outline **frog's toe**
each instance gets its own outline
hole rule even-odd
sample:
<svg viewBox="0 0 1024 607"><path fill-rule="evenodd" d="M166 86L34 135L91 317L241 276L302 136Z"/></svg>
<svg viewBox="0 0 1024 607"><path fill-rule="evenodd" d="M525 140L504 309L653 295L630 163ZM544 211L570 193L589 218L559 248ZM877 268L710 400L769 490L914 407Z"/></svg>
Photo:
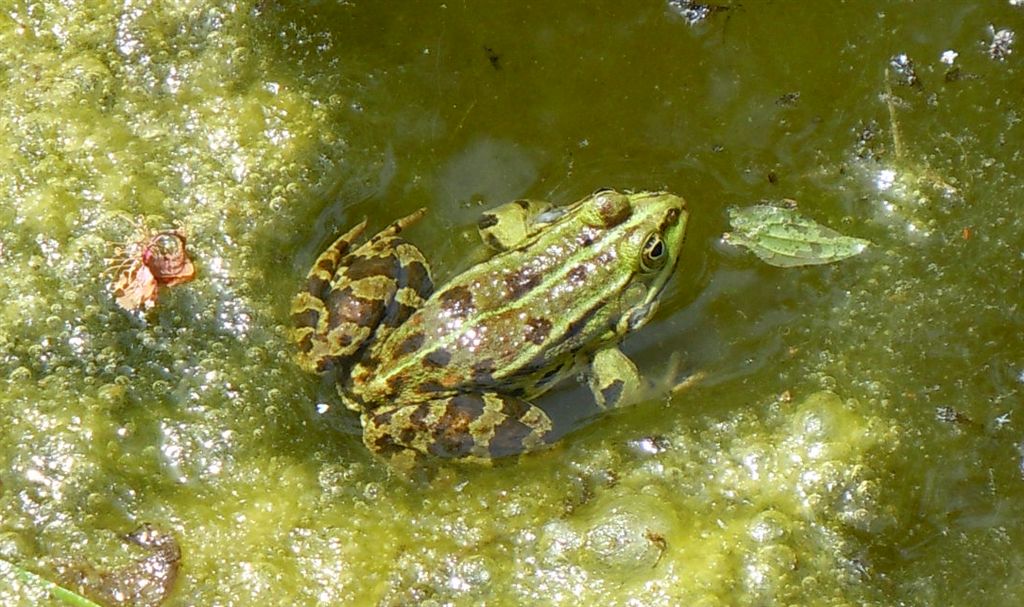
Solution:
<svg viewBox="0 0 1024 607"><path fill-rule="evenodd" d="M672 352L669 357L664 371L655 377L645 379L640 391L638 401L643 401L667 398L675 394L684 392L701 382L708 375L704 370L695 371L689 370L682 356L677 352Z"/></svg>

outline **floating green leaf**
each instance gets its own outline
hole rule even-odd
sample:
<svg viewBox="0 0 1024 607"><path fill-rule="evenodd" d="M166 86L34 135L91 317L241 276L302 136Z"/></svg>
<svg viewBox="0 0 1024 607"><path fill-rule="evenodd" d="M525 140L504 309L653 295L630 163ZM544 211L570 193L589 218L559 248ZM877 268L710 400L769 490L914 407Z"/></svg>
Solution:
<svg viewBox="0 0 1024 607"><path fill-rule="evenodd" d="M729 243L749 249L759 258L770 265L778 267L792 267L833 263L861 253L872 243L866 240L845 236L799 214L795 208L762 204L745 207L733 207L728 210L731 225L734 231L724 235L724 239Z"/></svg>

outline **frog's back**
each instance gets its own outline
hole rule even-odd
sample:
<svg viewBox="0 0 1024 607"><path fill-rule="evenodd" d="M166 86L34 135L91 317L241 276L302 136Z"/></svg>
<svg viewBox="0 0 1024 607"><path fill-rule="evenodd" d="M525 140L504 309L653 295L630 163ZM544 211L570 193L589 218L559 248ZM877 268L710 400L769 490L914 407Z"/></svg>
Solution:
<svg viewBox="0 0 1024 607"><path fill-rule="evenodd" d="M503 252L457 276L432 295L402 326L375 347L365 366L353 373L352 381L359 386L359 391L374 401L386 401L400 395L404 398L433 397L439 392L492 390L509 394L539 394L572 371L579 348L600 346L602 333L611 338L615 307L607 304L629 280L614 269L616 252L608 234L568 224L510 251ZM374 360L392 360L388 369L374 368Z"/></svg>

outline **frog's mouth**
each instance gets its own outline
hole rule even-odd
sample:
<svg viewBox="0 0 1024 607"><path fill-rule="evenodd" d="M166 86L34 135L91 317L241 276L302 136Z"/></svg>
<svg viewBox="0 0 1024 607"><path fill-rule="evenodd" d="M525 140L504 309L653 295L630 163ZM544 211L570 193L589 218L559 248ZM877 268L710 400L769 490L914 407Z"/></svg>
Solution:
<svg viewBox="0 0 1024 607"><path fill-rule="evenodd" d="M627 325L626 330L631 333L644 326L657 310L658 302L656 299L638 308L633 309L627 316Z"/></svg>
<svg viewBox="0 0 1024 607"><path fill-rule="evenodd" d="M670 264L671 268L666 267L665 278L658 280L659 283L656 288L646 290L646 299L633 308L625 315L626 325L626 330L630 332L635 331L644 326L656 312L658 308L661 296L668 284L668 279L673 273L678 262L678 258Z"/></svg>

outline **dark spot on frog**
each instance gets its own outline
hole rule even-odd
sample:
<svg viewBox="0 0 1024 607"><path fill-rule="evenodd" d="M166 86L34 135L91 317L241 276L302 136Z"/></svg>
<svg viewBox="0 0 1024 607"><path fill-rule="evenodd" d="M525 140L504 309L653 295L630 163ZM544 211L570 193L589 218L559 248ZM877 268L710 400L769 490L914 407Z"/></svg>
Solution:
<svg viewBox="0 0 1024 607"><path fill-rule="evenodd" d="M324 258L316 260L315 269L329 276L333 274L337 266L335 260L330 258Z"/></svg>
<svg viewBox="0 0 1024 607"><path fill-rule="evenodd" d="M337 356L327 355L322 355L317 358L316 365L317 371L322 373L345 367L353 362L351 355L341 355ZM351 334L335 331L328 334L328 343L330 343L335 351L344 351L353 343L354 339ZM305 348L308 341L308 349L312 349L312 332L299 341L300 349Z"/></svg>
<svg viewBox="0 0 1024 607"><path fill-rule="evenodd" d="M377 426L386 426L390 424L393 418L394 409L388 409L383 412L379 413L373 415L373 424Z"/></svg>
<svg viewBox="0 0 1024 607"><path fill-rule="evenodd" d="M463 457L469 454L476 442L469 428L469 424L480 417L484 410L484 401L479 395L467 394L461 394L449 400L440 418L435 425L434 439L429 448L431 454L440 457L452 458Z"/></svg>
<svg viewBox="0 0 1024 607"><path fill-rule="evenodd" d="M395 394L399 393L405 384L405 379L401 374L397 374L390 377L387 381L388 386L392 393Z"/></svg>
<svg viewBox="0 0 1024 607"><path fill-rule="evenodd" d="M472 368L472 380L475 385L483 387L492 387L497 383L493 375L496 369L496 365L493 358L486 358L475 363Z"/></svg>
<svg viewBox="0 0 1024 607"><path fill-rule="evenodd" d="M375 452L385 457L391 457L405 450L405 448L397 443L392 436L385 433L376 438L373 443L372 448Z"/></svg>
<svg viewBox="0 0 1024 607"><path fill-rule="evenodd" d="M428 427L427 420L431 407L427 404L421 404L411 413L408 419L409 422L407 426L400 431L399 437L402 442L406 444L411 444L416 435L420 433Z"/></svg>
<svg viewBox="0 0 1024 607"><path fill-rule="evenodd" d="M431 380L420 383L418 387L419 392L424 393L432 393L443 392L447 390L446 388L439 383L435 381Z"/></svg>
<svg viewBox="0 0 1024 607"><path fill-rule="evenodd" d="M613 406L618 403L622 395L624 387L624 381L617 379L612 382L606 387L601 389L602 398L605 406Z"/></svg>
<svg viewBox="0 0 1024 607"><path fill-rule="evenodd" d="M508 418L515 419L520 419L532 407L527 403L519 398L503 397L499 396L501 403L500 412Z"/></svg>
<svg viewBox="0 0 1024 607"><path fill-rule="evenodd" d="M362 382L368 380L380 365L380 359L372 354L366 353L362 360L359 361L359 370L358 374L361 375L360 380ZM353 374L353 379L357 373L354 371Z"/></svg>
<svg viewBox="0 0 1024 607"><path fill-rule="evenodd" d="M410 260L401 268L401 273L404 277L404 284L413 289L422 296L426 297L433 287L432 281L429 274L428 270L422 262L415 260Z"/></svg>
<svg viewBox="0 0 1024 607"><path fill-rule="evenodd" d="M459 411L468 416L470 420L479 418L483 414L485 406L484 400L480 395L474 394L460 394L450 399L448 408L446 409L445 418L453 414L453 409Z"/></svg>
<svg viewBox="0 0 1024 607"><path fill-rule="evenodd" d="M482 238L486 246L492 250L499 251L503 250L505 246L498 237L494 234L490 232L486 232L482 234Z"/></svg>
<svg viewBox="0 0 1024 607"><path fill-rule="evenodd" d="M424 361L426 365L437 368L444 367L448 365L452 357L452 353L444 348L436 348L425 356Z"/></svg>
<svg viewBox="0 0 1024 607"><path fill-rule="evenodd" d="M458 317L465 317L475 311L475 306L472 294L468 288L464 286L454 286L437 295L443 308L448 312Z"/></svg>
<svg viewBox="0 0 1024 607"><path fill-rule="evenodd" d="M329 292L329 281L318 276L310 276L307 281L306 290L315 297L322 300Z"/></svg>
<svg viewBox="0 0 1024 607"><path fill-rule="evenodd" d="M320 315L318 310L311 308L306 309L292 314L292 320L294 325L298 327L317 327L319 321Z"/></svg>
<svg viewBox="0 0 1024 607"><path fill-rule="evenodd" d="M483 48L492 67L496 70L501 70L500 57L491 47L485 46Z"/></svg>
<svg viewBox="0 0 1024 607"><path fill-rule="evenodd" d="M542 279L540 275L526 268L524 268L505 276L504 280L509 293L509 297L513 300L519 299L540 283Z"/></svg>
<svg viewBox="0 0 1024 607"><path fill-rule="evenodd" d="M402 341L396 348L396 353L402 355L409 354L419 349L425 341L425 335L421 333L414 333Z"/></svg>
<svg viewBox="0 0 1024 607"><path fill-rule="evenodd" d="M305 334L299 339L297 345L300 352L307 353L312 350L313 342L313 333L311 332Z"/></svg>
<svg viewBox="0 0 1024 607"><path fill-rule="evenodd" d="M503 381L509 382L513 382L531 377L547 366L548 360L542 351L540 352L520 367L506 372L502 374Z"/></svg>
<svg viewBox="0 0 1024 607"><path fill-rule="evenodd" d="M487 445L490 456L497 458L522 452L524 440L533 433L533 429L520 420L533 408L521 399L505 396L499 396L501 403L500 412L506 417L503 421L494 427L492 437Z"/></svg>
<svg viewBox="0 0 1024 607"><path fill-rule="evenodd" d="M475 441L471 435L465 434L446 433L440 435L432 442L428 448L429 453L435 457L446 458L455 458L464 457L470 454L472 448L475 444Z"/></svg>
<svg viewBox="0 0 1024 607"><path fill-rule="evenodd" d="M542 318L530 318L525 323L526 329L525 331L527 340L536 345L542 345L549 335L553 324L549 320Z"/></svg>
<svg viewBox="0 0 1024 607"><path fill-rule="evenodd" d="M399 441L404 444L411 444L415 438L416 432L412 427L406 427L401 430L398 435Z"/></svg>
<svg viewBox="0 0 1024 607"><path fill-rule="evenodd" d="M392 280L397 278L400 267L398 260L394 255L388 255L383 257L373 257L359 258L350 266L344 269L344 276L350 280L355 281L370 277L382 276Z"/></svg>
<svg viewBox="0 0 1024 607"><path fill-rule="evenodd" d="M381 316L383 309L382 301L378 300L363 299L355 295L351 287L330 292L325 302L326 306L329 311L328 320L328 328L332 329L344 323L352 323L360 327L371 327L377 324Z"/></svg>
<svg viewBox="0 0 1024 607"><path fill-rule="evenodd" d="M658 231L663 234L667 231L668 228L676 224L680 216L680 210L672 208L666 212L665 216L659 226Z"/></svg>
<svg viewBox="0 0 1024 607"><path fill-rule="evenodd" d="M483 213L478 221L478 228L482 230L487 229L496 225L500 222L497 216L491 213Z"/></svg>
<svg viewBox="0 0 1024 607"><path fill-rule="evenodd" d="M494 434L487 446L489 455L495 458L511 455L522 452L524 440L533 432L530 427L515 419L506 419L494 429Z"/></svg>
<svg viewBox="0 0 1024 607"><path fill-rule="evenodd" d="M583 265L578 265L571 269L567 274L568 282L575 285L581 284L587 278L587 270Z"/></svg>

